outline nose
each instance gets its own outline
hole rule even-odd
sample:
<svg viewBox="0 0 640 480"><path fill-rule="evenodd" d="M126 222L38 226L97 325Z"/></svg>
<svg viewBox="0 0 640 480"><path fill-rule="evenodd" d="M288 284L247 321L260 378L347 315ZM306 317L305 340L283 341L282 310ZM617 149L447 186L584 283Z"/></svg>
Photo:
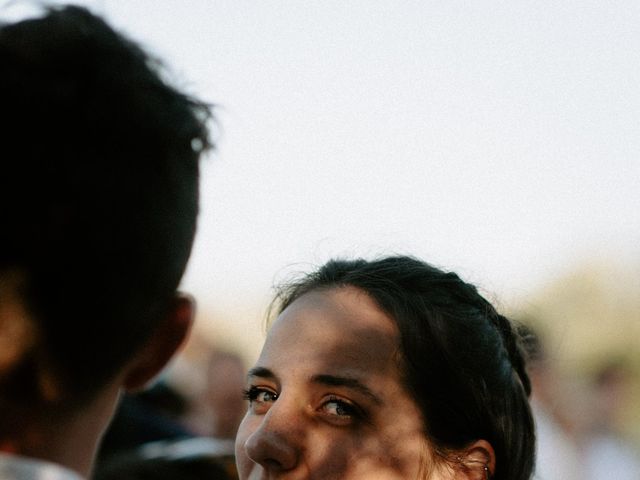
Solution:
<svg viewBox="0 0 640 480"><path fill-rule="evenodd" d="M284 403L283 397L275 402L264 416L259 428L248 437L244 445L247 456L256 463L262 466L265 470L275 472L283 472L295 469L299 462L303 450L302 419L295 416Z"/></svg>

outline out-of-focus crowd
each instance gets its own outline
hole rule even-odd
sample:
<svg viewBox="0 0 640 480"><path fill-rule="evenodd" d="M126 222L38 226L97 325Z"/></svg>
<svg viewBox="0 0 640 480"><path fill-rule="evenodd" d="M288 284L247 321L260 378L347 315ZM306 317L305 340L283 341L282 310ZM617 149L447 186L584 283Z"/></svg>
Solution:
<svg viewBox="0 0 640 480"><path fill-rule="evenodd" d="M568 378L560 373L552 351L539 335L529 328L524 328L523 336L529 356L528 367L533 388L531 402L537 429L537 448L536 477L543 480L592 480L611 477L617 480L640 480L640 456L636 446L623 435L619 422L632 401L630 388L631 372L626 362L620 358L611 358L597 367L587 379Z"/></svg>
<svg viewBox="0 0 640 480"><path fill-rule="evenodd" d="M246 402L243 397L246 366L240 353L211 345L199 337L195 337L186 351L150 389L123 398L117 414L104 439L95 472L96 480L149 480L159 478L196 478L205 473L210 479L213 472L221 479L237 478L234 463L234 439L237 428L246 410ZM558 366L543 339L529 327L523 327L522 334L529 359L528 367L533 386L532 404L536 422L538 439L536 480L601 480L610 476L618 480L640 480L640 456L635 445L623 435L618 427L621 414L632 400L629 388L630 372L623 360L613 359L601 365L589 379L568 379L559 372Z"/></svg>
<svg viewBox="0 0 640 480"><path fill-rule="evenodd" d="M247 404L243 396L245 381L246 365L241 355L234 351L216 347L194 335L188 347L150 388L138 393L124 395L113 420L104 437L93 476L98 480L135 480L171 478L189 479L203 478L223 480L237 478L234 460L234 437L239 424L246 411Z"/></svg>

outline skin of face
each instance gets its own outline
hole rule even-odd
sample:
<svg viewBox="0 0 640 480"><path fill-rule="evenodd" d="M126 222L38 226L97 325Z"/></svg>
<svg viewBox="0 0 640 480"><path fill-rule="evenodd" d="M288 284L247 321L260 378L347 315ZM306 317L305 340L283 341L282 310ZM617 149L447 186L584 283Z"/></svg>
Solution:
<svg viewBox="0 0 640 480"><path fill-rule="evenodd" d="M352 480L400 480L423 478L441 478L433 467L434 458L423 431L423 420L420 411L401 383L398 366L399 333L394 323L367 294L353 286L325 290L316 290L299 297L280 315L271 328L259 359L248 375L246 395L250 404L236 437L236 455L240 480L288 479L293 480L331 479Z"/></svg>

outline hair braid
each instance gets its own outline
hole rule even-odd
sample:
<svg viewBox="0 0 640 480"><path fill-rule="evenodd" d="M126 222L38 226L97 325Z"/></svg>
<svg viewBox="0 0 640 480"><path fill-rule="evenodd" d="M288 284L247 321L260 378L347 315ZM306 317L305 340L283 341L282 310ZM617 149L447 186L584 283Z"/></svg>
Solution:
<svg viewBox="0 0 640 480"><path fill-rule="evenodd" d="M531 383L526 370L526 358L524 346L521 343L521 336L518 332L517 328L509 319L497 312L494 306L479 293L476 287L461 280L457 275L453 274L458 281L462 283L465 287L464 291L470 302L477 305L479 304L484 311L484 316L489 319L491 323L498 332L504 346L509 361L513 369L517 375L528 397L531 393Z"/></svg>
<svg viewBox="0 0 640 480"><path fill-rule="evenodd" d="M524 351L520 341L520 337L513 325L511 321L504 316L500 314L489 304L490 310L489 317L500 334L511 364L517 375L528 397L531 393L531 383L528 375L526 371Z"/></svg>

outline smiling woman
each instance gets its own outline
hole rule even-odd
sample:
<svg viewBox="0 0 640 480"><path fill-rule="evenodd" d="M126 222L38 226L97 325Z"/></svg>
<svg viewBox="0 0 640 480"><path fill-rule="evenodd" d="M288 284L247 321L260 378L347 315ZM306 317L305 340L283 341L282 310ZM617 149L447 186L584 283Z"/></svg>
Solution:
<svg viewBox="0 0 640 480"><path fill-rule="evenodd" d="M246 396L251 404L238 432L236 454L241 480L272 478L365 480L426 479L529 480L533 466L534 432L527 398L530 388L512 326L474 288L457 277L409 257L392 257L376 261L331 261L316 272L280 291L280 314L272 327L256 366L249 372Z"/></svg>

